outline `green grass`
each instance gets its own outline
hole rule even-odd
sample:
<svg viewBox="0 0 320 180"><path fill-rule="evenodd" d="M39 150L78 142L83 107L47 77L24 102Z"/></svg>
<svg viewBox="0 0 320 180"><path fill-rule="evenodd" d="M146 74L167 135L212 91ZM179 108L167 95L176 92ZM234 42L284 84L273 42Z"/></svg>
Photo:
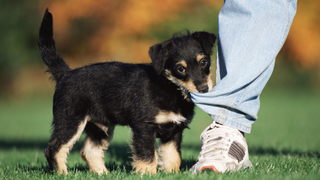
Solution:
<svg viewBox="0 0 320 180"><path fill-rule="evenodd" d="M257 122L253 126L252 133L246 136L249 147L250 158L255 168L247 171L233 172L218 175L214 173L193 175L188 170L196 161L201 145L199 137L201 132L211 121L208 115L197 109L196 116L190 126L190 130L185 130L182 148L182 159L181 172L177 174L167 174L161 171L154 177L144 175L143 179L291 179L320 179L320 130L320 114L319 109L320 95L311 92L301 91L284 91L276 92L266 89L261 98L261 108ZM81 139L75 146L68 157L69 176L59 176L49 171L43 153L50 135L51 116L51 99L40 99L21 103L0 102L0 179L138 179L140 175L132 174L130 149L128 145L130 130L126 127L116 127L114 139L105 155L106 166L111 172L107 175L100 176L90 173L78 154L81 148Z"/></svg>

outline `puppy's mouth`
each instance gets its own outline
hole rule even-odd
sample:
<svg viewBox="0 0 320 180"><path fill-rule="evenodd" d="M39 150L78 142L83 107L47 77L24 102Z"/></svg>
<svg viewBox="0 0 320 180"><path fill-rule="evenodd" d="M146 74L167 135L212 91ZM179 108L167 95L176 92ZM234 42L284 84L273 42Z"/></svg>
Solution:
<svg viewBox="0 0 320 180"><path fill-rule="evenodd" d="M189 92L200 93L206 93L211 91L212 89L212 81L209 77L207 81L207 82L200 85L196 86L193 81L188 81L186 82L176 78L173 76L172 76L171 72L167 70L166 72L165 70L165 75L167 78L169 80L178 86L182 93L185 99L190 100L191 100Z"/></svg>
<svg viewBox="0 0 320 180"><path fill-rule="evenodd" d="M202 85L197 87L197 88L199 92L200 93L204 93L211 92L213 88L213 82L211 78L210 79L210 75L208 75L207 78L207 82L203 84Z"/></svg>

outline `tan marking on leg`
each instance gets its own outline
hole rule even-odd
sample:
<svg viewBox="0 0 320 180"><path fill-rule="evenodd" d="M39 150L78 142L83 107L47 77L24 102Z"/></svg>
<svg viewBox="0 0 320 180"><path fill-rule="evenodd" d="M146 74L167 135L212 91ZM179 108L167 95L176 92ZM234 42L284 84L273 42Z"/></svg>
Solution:
<svg viewBox="0 0 320 180"><path fill-rule="evenodd" d="M107 128L107 132L106 133L108 136L108 138L104 139L101 141L102 145L99 145L95 144L88 136L85 140L84 145L80 152L80 155L82 159L86 162L91 172L101 175L104 173L107 174L108 172L107 168L105 167L104 154L104 150L107 150L113 135L114 127L115 126L111 126Z"/></svg>
<svg viewBox="0 0 320 180"><path fill-rule="evenodd" d="M132 167L136 170L133 172L137 173L141 173L141 175L143 175L147 173L154 175L157 173L158 157L156 150L154 153L154 158L152 162L145 162L147 161L139 160L134 154L133 158Z"/></svg>
<svg viewBox="0 0 320 180"><path fill-rule="evenodd" d="M177 152L177 147L175 143L173 142L169 142L164 144L163 145L162 143L160 148L161 156L164 168L167 172L171 172L171 173L180 171L181 157L178 151Z"/></svg>
<svg viewBox="0 0 320 180"><path fill-rule="evenodd" d="M108 135L108 127L104 125L101 123L97 122L93 122L93 123Z"/></svg>
<svg viewBox="0 0 320 180"><path fill-rule="evenodd" d="M89 138L87 137L85 140L84 146L81 150L80 154L82 159L86 162L91 172L96 173L100 175L104 173L106 173L107 175L108 171L106 167L105 168L105 163L103 159L104 157L104 155L103 146L99 146L95 145L93 141Z"/></svg>
<svg viewBox="0 0 320 180"><path fill-rule="evenodd" d="M80 137L86 125L88 120L89 120L89 116L86 116L84 120L79 125L76 133L67 143L62 145L60 148L60 149L55 156L55 159L57 163L58 167L57 173L59 174L59 175L63 173L67 175L68 173L66 164L67 160L67 156L69 152L72 148L75 143Z"/></svg>

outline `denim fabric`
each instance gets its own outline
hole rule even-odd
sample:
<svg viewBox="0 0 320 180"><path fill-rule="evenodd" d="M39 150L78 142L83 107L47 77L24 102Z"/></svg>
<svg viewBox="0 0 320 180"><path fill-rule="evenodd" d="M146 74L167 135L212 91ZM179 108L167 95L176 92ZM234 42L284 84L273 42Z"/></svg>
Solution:
<svg viewBox="0 0 320 180"><path fill-rule="evenodd" d="M296 12L297 0L226 0L219 14L218 33L218 44L216 78L216 85L211 92L201 94L199 93L191 93L192 100L196 105L211 116L213 120L225 125L235 128L246 133L250 133L252 124L257 118L257 114L260 107L259 97L271 75L274 67L276 57L283 45L285 41Z"/></svg>

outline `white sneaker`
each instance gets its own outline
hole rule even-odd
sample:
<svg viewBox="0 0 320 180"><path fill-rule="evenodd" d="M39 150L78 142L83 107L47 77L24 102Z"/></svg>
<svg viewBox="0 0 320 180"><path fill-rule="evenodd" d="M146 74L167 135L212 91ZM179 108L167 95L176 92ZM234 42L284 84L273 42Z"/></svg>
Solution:
<svg viewBox="0 0 320 180"><path fill-rule="evenodd" d="M194 172L210 171L214 171L223 173L226 171L237 171L242 168L249 168L253 166L249 159L248 148L246 141L243 135L236 129L213 122L203 131L201 135L202 145L201 151L196 164L189 170Z"/></svg>

